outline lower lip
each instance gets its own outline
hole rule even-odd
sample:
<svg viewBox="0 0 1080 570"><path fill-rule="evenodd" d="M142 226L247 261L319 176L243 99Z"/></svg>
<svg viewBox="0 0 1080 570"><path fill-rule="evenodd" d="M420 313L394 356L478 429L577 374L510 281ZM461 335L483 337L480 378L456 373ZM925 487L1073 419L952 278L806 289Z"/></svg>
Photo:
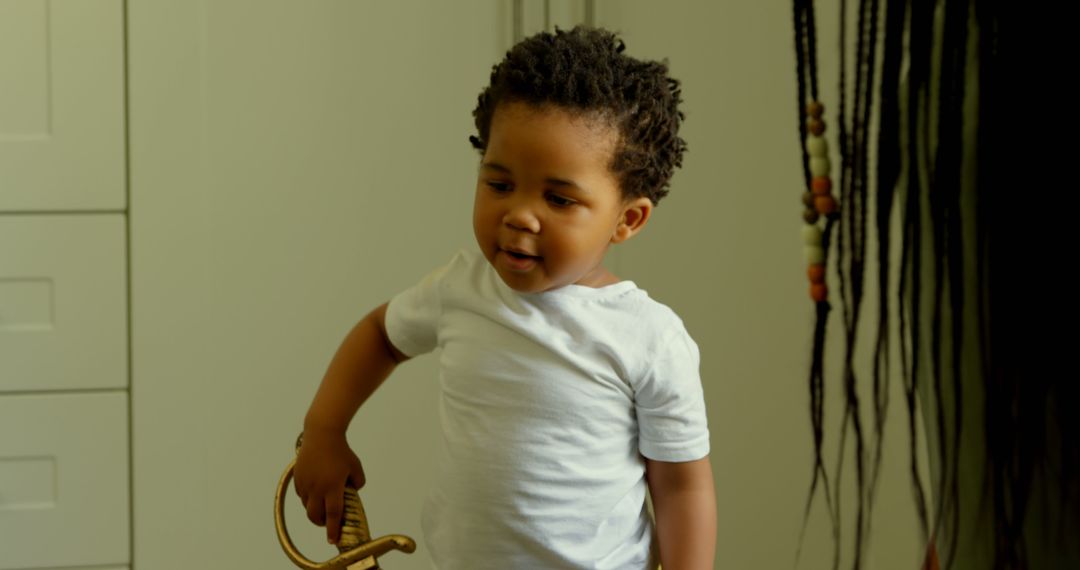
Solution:
<svg viewBox="0 0 1080 570"><path fill-rule="evenodd" d="M531 269L537 264L538 258L531 257L529 258L519 258L515 257L504 250L499 250L498 256L502 263L512 270L517 271L526 271Z"/></svg>

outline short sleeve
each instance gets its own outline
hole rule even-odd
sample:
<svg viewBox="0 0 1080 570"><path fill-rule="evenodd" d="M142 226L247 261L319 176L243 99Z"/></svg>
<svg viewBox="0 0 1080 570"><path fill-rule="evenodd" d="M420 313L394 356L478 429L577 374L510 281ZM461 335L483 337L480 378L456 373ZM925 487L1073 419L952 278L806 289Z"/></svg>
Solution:
<svg viewBox="0 0 1080 570"><path fill-rule="evenodd" d="M413 286L397 294L389 301L385 316L385 326L388 337L392 345L407 356L412 357L431 352L438 344L437 326L441 312L440 285L452 262L430 273Z"/></svg>
<svg viewBox="0 0 1080 570"><path fill-rule="evenodd" d="M659 461L682 462L700 459L709 454L710 444L703 393L699 370L700 358L697 345L680 324L650 359L650 366L646 374L636 382L634 396L639 428L639 451L647 458Z"/></svg>

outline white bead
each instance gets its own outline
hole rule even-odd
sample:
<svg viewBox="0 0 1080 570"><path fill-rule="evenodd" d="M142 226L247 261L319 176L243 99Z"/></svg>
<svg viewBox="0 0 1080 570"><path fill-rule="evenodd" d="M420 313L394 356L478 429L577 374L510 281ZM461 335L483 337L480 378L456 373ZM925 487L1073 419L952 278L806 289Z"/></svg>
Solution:
<svg viewBox="0 0 1080 570"><path fill-rule="evenodd" d="M805 245L820 247L822 242L822 232L818 225L811 224L804 224L802 231Z"/></svg>
<svg viewBox="0 0 1080 570"><path fill-rule="evenodd" d="M806 149L808 154L812 157L819 157L828 158L829 155L827 141L823 136L811 135L806 140Z"/></svg>
<svg viewBox="0 0 1080 570"><path fill-rule="evenodd" d="M807 263L810 265L820 264L824 262L824 250L819 246L808 245L804 247L804 253Z"/></svg>
<svg viewBox="0 0 1080 570"><path fill-rule="evenodd" d="M810 169L812 176L828 176L830 173L830 169L831 165L828 157L811 157L809 163Z"/></svg>

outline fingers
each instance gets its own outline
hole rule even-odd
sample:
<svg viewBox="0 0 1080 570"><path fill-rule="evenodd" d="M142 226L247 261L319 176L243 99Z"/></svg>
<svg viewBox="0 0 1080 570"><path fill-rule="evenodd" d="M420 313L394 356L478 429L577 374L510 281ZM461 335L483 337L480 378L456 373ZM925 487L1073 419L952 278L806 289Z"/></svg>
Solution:
<svg viewBox="0 0 1080 570"><path fill-rule="evenodd" d="M305 503L308 518L314 525L323 526L326 524L326 516L325 503L322 497L316 495L311 496Z"/></svg>
<svg viewBox="0 0 1080 570"><path fill-rule="evenodd" d="M326 503L325 513L327 532L327 536L329 544L337 544L340 537L341 522L343 510L344 492L344 485L336 493L332 492L326 496L325 505Z"/></svg>

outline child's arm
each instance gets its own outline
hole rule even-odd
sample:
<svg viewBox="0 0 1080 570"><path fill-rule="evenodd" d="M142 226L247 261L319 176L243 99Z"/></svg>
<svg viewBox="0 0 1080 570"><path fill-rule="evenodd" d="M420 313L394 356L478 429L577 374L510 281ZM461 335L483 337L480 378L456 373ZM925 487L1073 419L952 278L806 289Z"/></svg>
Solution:
<svg viewBox="0 0 1080 570"><path fill-rule="evenodd" d="M357 410L390 374L397 364L408 358L389 343L385 329L385 303L364 317L345 338L331 362L306 416L304 423L304 441L301 447L294 473L297 492L306 507L309 519L316 524L326 524L328 540L335 544L338 539L345 481L349 478L358 489L365 484L361 463L348 446L345 435L347 427Z"/></svg>
<svg viewBox="0 0 1080 570"><path fill-rule="evenodd" d="M716 506L713 476L709 458L694 461L677 463L657 461L646 458L646 474L655 515L662 567L666 570L712 569L716 544Z"/></svg>

